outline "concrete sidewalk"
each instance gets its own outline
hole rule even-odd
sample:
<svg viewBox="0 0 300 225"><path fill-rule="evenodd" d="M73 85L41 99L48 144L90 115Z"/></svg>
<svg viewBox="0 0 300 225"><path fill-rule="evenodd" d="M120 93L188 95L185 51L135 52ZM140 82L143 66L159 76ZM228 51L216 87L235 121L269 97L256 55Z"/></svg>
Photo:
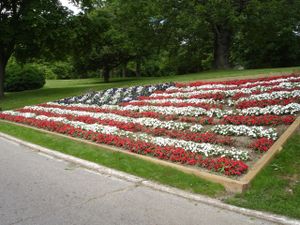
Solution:
<svg viewBox="0 0 300 225"><path fill-rule="evenodd" d="M247 216L238 213L199 202L150 188L136 181L128 181L115 177L96 173L61 160L58 160L43 154L35 152L28 148L2 138L0 138L0 225L20 224L25 225L72 225L114 224L127 225L158 224L167 225L204 224L208 225L257 224L275 224L268 221Z"/></svg>

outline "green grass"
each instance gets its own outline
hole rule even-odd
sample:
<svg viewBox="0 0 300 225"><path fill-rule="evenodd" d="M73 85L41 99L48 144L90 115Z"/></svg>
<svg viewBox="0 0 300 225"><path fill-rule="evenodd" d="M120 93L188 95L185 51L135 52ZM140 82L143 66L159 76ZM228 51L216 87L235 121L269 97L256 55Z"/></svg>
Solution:
<svg viewBox="0 0 300 225"><path fill-rule="evenodd" d="M234 197L227 199L226 202L232 204L239 206L258 210L262 210L293 217L300 219L300 134L298 133L288 140L281 153L277 155L275 159L266 167L265 167L253 181L249 190L242 194L239 194Z"/></svg>
<svg viewBox="0 0 300 225"><path fill-rule="evenodd" d="M141 85L174 81L180 82L206 79L241 76L262 74L286 72L292 72L296 70L300 70L300 67L293 67L291 68L260 69L239 71L237 70L213 71L191 74L162 77L150 77L138 79L134 78L120 79L113 79L111 83L103 83L101 79L94 78L90 79L72 80L48 80L44 88L38 90L34 90L15 93L6 93L5 98L0 100L0 107L4 110L12 109L45 102L60 99L66 97L79 95L90 90L99 90L114 87L122 87L136 85Z"/></svg>
<svg viewBox="0 0 300 225"><path fill-rule="evenodd" d="M186 174L170 167L163 166L156 164L131 156L119 152L115 152L75 141L66 138L44 133L39 131L28 128L20 128L19 126L8 124L4 122L0 122L0 132L1 132L11 135L20 139L26 141L48 148L93 162L138 176L164 184L178 188L196 193L204 194L210 196L218 196L224 193L224 188L218 184L203 180L193 175Z"/></svg>

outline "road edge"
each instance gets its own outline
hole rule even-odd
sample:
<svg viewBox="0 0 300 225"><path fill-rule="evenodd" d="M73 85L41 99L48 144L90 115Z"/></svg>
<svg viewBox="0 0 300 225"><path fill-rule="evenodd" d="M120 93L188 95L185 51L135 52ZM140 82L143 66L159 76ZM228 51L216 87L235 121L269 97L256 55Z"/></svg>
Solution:
<svg viewBox="0 0 300 225"><path fill-rule="evenodd" d="M10 141L15 142L21 145L29 148L34 151L40 152L58 159L77 164L77 165L104 175L113 176L118 178L148 187L159 191L164 192L201 203L212 205L212 206L227 210L242 214L248 216L266 220L272 222L289 225L300 225L300 220L293 219L283 216L270 213L253 210L239 207L231 205L224 203L219 200L198 194L191 193L171 187L141 178L124 172L109 168L103 166L89 161L85 160L69 155L34 144L19 139L7 134L0 132L0 137Z"/></svg>

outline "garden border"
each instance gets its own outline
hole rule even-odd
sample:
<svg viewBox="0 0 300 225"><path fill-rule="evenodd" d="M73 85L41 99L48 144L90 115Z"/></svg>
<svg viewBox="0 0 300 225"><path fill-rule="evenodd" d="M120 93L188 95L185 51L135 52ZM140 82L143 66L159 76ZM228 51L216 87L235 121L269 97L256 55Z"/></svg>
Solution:
<svg viewBox="0 0 300 225"><path fill-rule="evenodd" d="M281 151L284 144L288 139L296 130L300 124L300 115L286 130L280 137L263 156L263 157L258 160L240 180L236 180L197 169L166 161L144 155L141 155L124 150L121 148L113 147L108 145L95 143L82 139L73 137L58 133L37 128L31 126L8 121L2 120L0 121L2 122L28 128L46 133L53 135L67 138L76 141L85 143L102 148L112 151L117 152L123 153L129 155L148 161L158 164L171 167L179 170L185 173L192 174L201 178L217 183L221 184L225 187L226 191L234 193L241 193L247 189L254 178L260 171L264 167L266 166L277 153Z"/></svg>

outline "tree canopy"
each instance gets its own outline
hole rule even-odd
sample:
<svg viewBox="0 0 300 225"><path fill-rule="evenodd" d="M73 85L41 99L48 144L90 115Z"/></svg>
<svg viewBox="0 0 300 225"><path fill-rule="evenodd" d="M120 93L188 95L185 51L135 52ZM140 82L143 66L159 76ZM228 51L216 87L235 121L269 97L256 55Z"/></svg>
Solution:
<svg viewBox="0 0 300 225"><path fill-rule="evenodd" d="M110 74L114 71L123 71L123 75L134 76L153 76L173 74L182 74L211 69L228 69L236 66L248 68L290 66L300 65L300 2L296 0L167 0L72 0L83 10L77 15L73 15L57 0L3 0L0 4L0 95L3 95L3 83L5 75L5 68L9 59L12 55L20 62L43 58L47 60L68 58L80 77L85 77L88 71L101 71L105 81L109 81Z"/></svg>
<svg viewBox="0 0 300 225"><path fill-rule="evenodd" d="M63 53L67 43L62 40L66 40L67 36L65 31L68 20L69 13L68 9L62 6L59 0L54 0L50 1L46 0L2 0L0 3L0 66L0 98L4 93L5 68L9 59L13 55L20 61L27 61L35 57L39 58L45 56L49 58L52 57L60 57Z"/></svg>

